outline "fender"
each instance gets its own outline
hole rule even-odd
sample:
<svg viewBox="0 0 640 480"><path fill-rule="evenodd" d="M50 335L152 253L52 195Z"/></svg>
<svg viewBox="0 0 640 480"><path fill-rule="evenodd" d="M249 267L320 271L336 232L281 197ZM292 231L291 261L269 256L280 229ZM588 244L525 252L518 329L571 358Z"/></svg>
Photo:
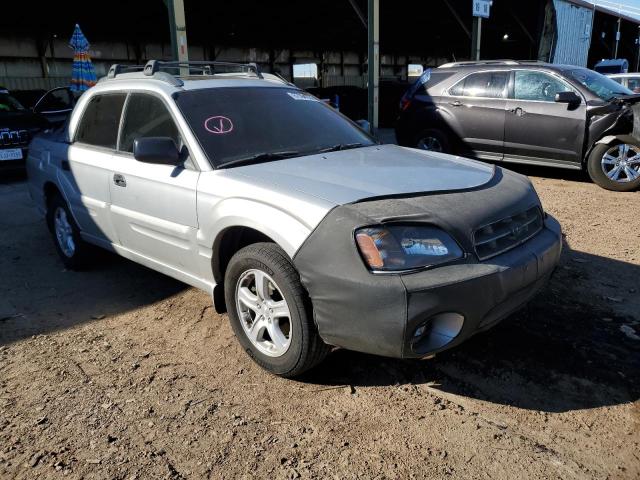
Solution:
<svg viewBox="0 0 640 480"><path fill-rule="evenodd" d="M218 202L210 213L202 217L198 238L200 253L210 257L218 244L224 231L231 227L249 227L262 233L275 241L287 254L291 258L310 234L312 229L300 220L277 207L254 200L243 198L230 198Z"/></svg>

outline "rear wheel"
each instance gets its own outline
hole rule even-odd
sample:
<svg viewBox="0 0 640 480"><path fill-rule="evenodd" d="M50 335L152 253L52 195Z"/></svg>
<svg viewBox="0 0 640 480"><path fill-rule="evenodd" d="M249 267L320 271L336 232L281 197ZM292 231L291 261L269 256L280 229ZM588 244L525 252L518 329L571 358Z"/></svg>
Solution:
<svg viewBox="0 0 640 480"><path fill-rule="evenodd" d="M79 229L64 199L57 193L48 203L46 216L48 226L53 238L56 249L66 268L73 270L81 270L86 268L90 263L91 251L92 247L82 240Z"/></svg>
<svg viewBox="0 0 640 480"><path fill-rule="evenodd" d="M446 153L450 151L450 145L447 136L439 130L432 129L428 129L419 133L414 140L414 147L423 150Z"/></svg>
<svg viewBox="0 0 640 480"><path fill-rule="evenodd" d="M588 173L593 181L600 186L608 190L624 192L628 191L632 191L640 187L640 144L625 143L621 141L616 141L611 144L599 144L594 147L588 159L587 166Z"/></svg>
<svg viewBox="0 0 640 480"><path fill-rule="evenodd" d="M240 344L253 360L262 367L275 374L287 377L296 376L318 364L328 353L329 348L320 338L314 323L309 301L301 284L297 271L283 250L273 243L257 243L243 248L232 257L225 275L225 299L232 326Z"/></svg>

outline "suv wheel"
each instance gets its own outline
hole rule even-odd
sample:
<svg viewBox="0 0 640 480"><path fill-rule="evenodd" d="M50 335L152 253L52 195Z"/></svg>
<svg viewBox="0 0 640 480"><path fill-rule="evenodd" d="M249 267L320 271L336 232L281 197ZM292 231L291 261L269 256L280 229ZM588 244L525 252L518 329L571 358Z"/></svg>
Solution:
<svg viewBox="0 0 640 480"><path fill-rule="evenodd" d="M243 248L232 257L225 275L225 299L234 332L243 348L258 365L275 374L287 377L296 376L318 364L328 353L329 347L320 339L315 326L308 299L302 286L297 271L283 250L273 243L258 243Z"/></svg>
<svg viewBox="0 0 640 480"><path fill-rule="evenodd" d="M80 270L86 268L89 264L91 246L82 240L79 229L64 199L60 195L56 195L48 202L46 217L48 226L53 238L55 247L66 268L73 270Z"/></svg>
<svg viewBox="0 0 640 480"><path fill-rule="evenodd" d="M640 144L633 144L617 141L611 144L599 144L594 147L588 159L587 166L588 172L592 180L600 186L608 190L625 192L634 190L640 187Z"/></svg>
<svg viewBox="0 0 640 480"><path fill-rule="evenodd" d="M429 129L421 132L416 137L414 143L415 147L422 150L432 151L445 153L449 151L449 143L447 137L441 132L439 130Z"/></svg>

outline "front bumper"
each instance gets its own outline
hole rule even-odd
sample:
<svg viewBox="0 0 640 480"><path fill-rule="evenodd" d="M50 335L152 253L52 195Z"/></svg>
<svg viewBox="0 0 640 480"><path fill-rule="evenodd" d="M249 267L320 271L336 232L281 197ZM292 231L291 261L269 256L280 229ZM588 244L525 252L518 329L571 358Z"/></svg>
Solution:
<svg viewBox="0 0 640 480"><path fill-rule="evenodd" d="M543 287L558 263L562 247L561 227L557 221L550 216L545 219L545 226L540 233L520 246L483 262L456 264L404 275L344 275L343 271L325 272L322 281L317 281L317 272L308 274L302 263L298 266L303 282L311 294L316 322L320 335L326 343L356 351L398 358L419 358L453 347L480 331L487 329L521 307ZM424 327L420 336L414 336L418 327Z"/></svg>
<svg viewBox="0 0 640 480"><path fill-rule="evenodd" d="M482 263L457 265L402 277L407 299L407 320L405 332L403 336L402 357L422 357L453 347L480 331L488 329L527 303L547 282L559 261L562 247L561 228L555 219L548 217L545 222L545 228L536 236L520 246ZM424 335L415 337L416 328L424 326ZM450 318L452 314L456 315L455 321Z"/></svg>
<svg viewBox="0 0 640 480"><path fill-rule="evenodd" d="M28 151L27 145L22 147L10 147L13 148L20 148L22 152L22 159L14 160L0 160L0 170L4 171L17 170L21 170L25 168Z"/></svg>

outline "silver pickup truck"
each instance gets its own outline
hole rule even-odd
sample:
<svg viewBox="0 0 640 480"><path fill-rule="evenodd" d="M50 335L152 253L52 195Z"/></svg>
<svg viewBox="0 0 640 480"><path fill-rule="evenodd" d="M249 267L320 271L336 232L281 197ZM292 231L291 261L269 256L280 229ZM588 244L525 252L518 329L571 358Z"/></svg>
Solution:
<svg viewBox="0 0 640 480"><path fill-rule="evenodd" d="M86 268L97 245L210 293L218 312L227 312L240 344L258 364L277 375L296 376L319 363L333 346L392 357L422 358L454 346L479 331L487 329L523 305L545 284L559 260L561 249L560 225L545 212L528 178L494 166L453 156L379 144L358 126L316 98L273 75L263 74L253 65L230 65L211 62L182 65L152 61L140 68L113 66L108 76L81 97L65 127L33 139L27 161L30 195L46 217L58 253L68 269Z"/></svg>

